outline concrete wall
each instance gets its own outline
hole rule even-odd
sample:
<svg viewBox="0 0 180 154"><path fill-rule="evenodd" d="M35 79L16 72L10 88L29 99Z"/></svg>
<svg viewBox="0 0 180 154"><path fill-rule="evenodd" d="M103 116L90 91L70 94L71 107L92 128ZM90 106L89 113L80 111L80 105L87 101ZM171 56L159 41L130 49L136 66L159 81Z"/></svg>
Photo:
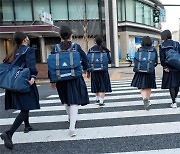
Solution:
<svg viewBox="0 0 180 154"><path fill-rule="evenodd" d="M119 37L117 38L119 38L118 42L120 47L121 55L121 59L125 59L126 56L129 51L130 51L130 47L129 42L130 42L130 38L132 39L133 36L135 38L136 36L140 37L147 36L147 34L143 33L135 32L130 32L126 31L124 32L120 32L118 33ZM154 39L160 40L160 36L156 35L148 34L149 38L150 37Z"/></svg>

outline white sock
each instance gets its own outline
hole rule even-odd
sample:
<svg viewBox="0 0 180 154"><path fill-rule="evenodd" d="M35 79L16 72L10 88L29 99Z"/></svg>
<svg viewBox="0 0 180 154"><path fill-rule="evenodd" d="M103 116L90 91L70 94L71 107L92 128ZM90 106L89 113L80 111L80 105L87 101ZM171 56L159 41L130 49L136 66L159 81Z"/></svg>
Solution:
<svg viewBox="0 0 180 154"><path fill-rule="evenodd" d="M70 105L69 107L66 103L65 105L65 107L68 117L69 119L70 117Z"/></svg>
<svg viewBox="0 0 180 154"><path fill-rule="evenodd" d="M70 105L70 125L69 129L72 131L74 131L75 130L75 126L77 118L78 112L78 105Z"/></svg>
<svg viewBox="0 0 180 154"><path fill-rule="evenodd" d="M105 103L104 102L104 98L99 97L100 103L101 104Z"/></svg>
<svg viewBox="0 0 180 154"><path fill-rule="evenodd" d="M98 101L99 100L99 96L96 96L96 100Z"/></svg>

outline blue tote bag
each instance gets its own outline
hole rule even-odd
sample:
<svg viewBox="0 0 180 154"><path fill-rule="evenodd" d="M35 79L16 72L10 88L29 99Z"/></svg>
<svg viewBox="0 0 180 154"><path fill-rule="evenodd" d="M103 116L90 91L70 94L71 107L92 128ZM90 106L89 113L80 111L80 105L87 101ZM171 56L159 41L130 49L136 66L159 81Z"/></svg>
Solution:
<svg viewBox="0 0 180 154"><path fill-rule="evenodd" d="M19 92L24 92L22 93L29 92L30 90L30 85L28 81L29 81L30 77L30 72L29 68L24 68L25 64L24 63L21 67L17 66L14 65L20 57L22 52L21 52L11 64L5 63L0 64L0 88L2 88L8 90ZM25 50L25 53L28 49L28 46Z"/></svg>

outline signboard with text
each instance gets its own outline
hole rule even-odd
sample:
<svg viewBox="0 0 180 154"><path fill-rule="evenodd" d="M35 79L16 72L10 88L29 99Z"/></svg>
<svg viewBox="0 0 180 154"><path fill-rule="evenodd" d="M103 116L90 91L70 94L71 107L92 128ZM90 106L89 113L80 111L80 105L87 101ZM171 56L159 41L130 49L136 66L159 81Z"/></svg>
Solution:
<svg viewBox="0 0 180 154"><path fill-rule="evenodd" d="M166 22L166 10L165 9L161 9L160 12L160 21L162 22Z"/></svg>
<svg viewBox="0 0 180 154"><path fill-rule="evenodd" d="M53 21L51 16L52 15L44 11L44 9L42 9L39 15L40 21L53 25Z"/></svg>

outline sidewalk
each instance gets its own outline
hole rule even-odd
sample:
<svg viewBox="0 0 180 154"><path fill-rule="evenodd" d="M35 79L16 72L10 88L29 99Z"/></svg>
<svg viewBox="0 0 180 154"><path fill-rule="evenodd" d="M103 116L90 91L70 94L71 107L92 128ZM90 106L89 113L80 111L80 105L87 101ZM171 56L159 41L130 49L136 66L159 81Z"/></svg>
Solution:
<svg viewBox="0 0 180 154"><path fill-rule="evenodd" d="M134 75L133 68L133 64L130 68L129 66L129 63L127 62L121 62L119 67L117 68L109 68L110 80L132 80L132 79ZM162 76L162 68L160 64L156 67L156 76L157 78L161 78ZM49 79L37 79L36 82L38 84L40 84L49 83ZM84 78L84 79L86 82L90 82L90 79L87 79L85 75Z"/></svg>

